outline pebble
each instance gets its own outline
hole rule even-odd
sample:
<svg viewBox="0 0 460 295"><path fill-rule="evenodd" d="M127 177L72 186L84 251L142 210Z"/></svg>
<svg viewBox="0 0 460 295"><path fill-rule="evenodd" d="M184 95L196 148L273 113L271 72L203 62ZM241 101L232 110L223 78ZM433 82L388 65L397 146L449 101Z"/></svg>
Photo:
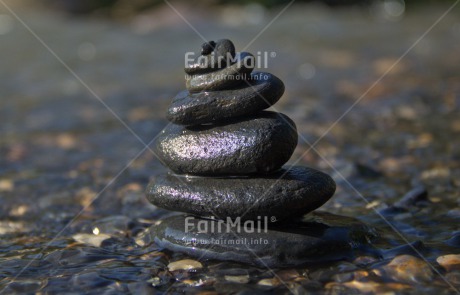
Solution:
<svg viewBox="0 0 460 295"><path fill-rule="evenodd" d="M183 259L185 260L181 260L169 263L167 267L168 267L169 271L184 270L188 270L199 269L203 268L203 266L199 261L188 259Z"/></svg>
<svg viewBox="0 0 460 295"><path fill-rule="evenodd" d="M12 221L0 221L0 235L2 235L14 233L23 233L27 232L31 230L31 226L24 222Z"/></svg>
<svg viewBox="0 0 460 295"><path fill-rule="evenodd" d="M395 280L405 283L415 283L428 282L432 280L434 275L432 270L430 266L423 260L419 258L409 255L399 255L394 258L389 264L379 269L374 270L374 273L380 276L384 276L386 275L391 277Z"/></svg>
<svg viewBox="0 0 460 295"><path fill-rule="evenodd" d="M189 92L211 91L215 91L227 89L231 89L240 84L244 84L245 81L254 68L254 57L251 53L243 52L237 55L235 63L224 68L199 75L186 75L186 87Z"/></svg>
<svg viewBox="0 0 460 295"><path fill-rule="evenodd" d="M233 276L226 275L225 277L224 275L225 280L231 282L239 283L241 284L245 284L249 282L249 275Z"/></svg>
<svg viewBox="0 0 460 295"><path fill-rule="evenodd" d="M456 270L460 270L460 254L449 254L447 255L439 256L436 260L438 264L448 271Z"/></svg>
<svg viewBox="0 0 460 295"><path fill-rule="evenodd" d="M333 291L338 290L335 288L342 286L349 288L358 290L362 293L367 294L394 294L394 291L406 291L413 288L409 285L398 283L382 283L371 281L363 281L365 282L354 280L352 281L341 284L334 283L330 283L326 285L326 289ZM340 292L329 292L335 294L354 294L349 290L340 290Z"/></svg>
<svg viewBox="0 0 460 295"><path fill-rule="evenodd" d="M246 263L261 267L283 267L317 262L331 261L350 257L353 244L357 247L363 247L367 242L353 239L357 237L363 237L372 238L372 230L360 222L350 218L318 212L314 212L307 220L294 222L287 224L269 228L260 232L244 230L244 227L230 226L228 231L226 223L219 229L219 222L216 220L180 215L164 219L160 225L152 226L149 234L145 238L147 243L154 243L160 247L176 252L184 253L192 257L200 257L200 259L206 259ZM347 222L347 226L342 225Z"/></svg>
<svg viewBox="0 0 460 295"><path fill-rule="evenodd" d="M239 175L253 173L266 173L279 169L291 156L297 144L298 138L294 123L285 115L273 112L264 111L255 116L242 118L217 125L207 125L188 127L171 124L163 130L156 140L155 151L160 160L173 171L180 174L205 175Z"/></svg>
<svg viewBox="0 0 460 295"><path fill-rule="evenodd" d="M261 220L265 217L278 221L303 215L323 205L334 194L336 185L332 178L326 174L311 168L298 166L287 167L270 175L247 177L215 178L193 177L187 178L169 174L157 175L147 188L147 197L151 203L159 207L170 210L185 212L202 216L213 216L219 219L236 218L243 220Z"/></svg>
<svg viewBox="0 0 460 295"><path fill-rule="evenodd" d="M187 279L183 281L182 282L182 283L188 286L195 287L203 286L204 285L210 283L201 279L197 280L193 280Z"/></svg>
<svg viewBox="0 0 460 295"><path fill-rule="evenodd" d="M96 247L100 247L103 241L107 239L111 238L111 236L106 234L97 234L99 235L92 234L80 233L72 236L73 239L77 242L84 244L90 245Z"/></svg>
<svg viewBox="0 0 460 295"><path fill-rule="evenodd" d="M259 285L266 286L276 286L280 285L281 282L275 277L273 278L268 278L260 280L257 284Z"/></svg>
<svg viewBox="0 0 460 295"><path fill-rule="evenodd" d="M9 192L13 191L14 187L14 182L12 180L8 179L0 179L0 192Z"/></svg>
<svg viewBox="0 0 460 295"><path fill-rule="evenodd" d="M283 82L274 75L267 73L258 72L252 74L247 83L242 84L236 88L232 89L208 92L191 93L187 90L180 92L173 100L167 112L167 119L173 123L183 125L194 125L226 120L232 118L256 113L271 106L278 101L283 94L285 88Z"/></svg>

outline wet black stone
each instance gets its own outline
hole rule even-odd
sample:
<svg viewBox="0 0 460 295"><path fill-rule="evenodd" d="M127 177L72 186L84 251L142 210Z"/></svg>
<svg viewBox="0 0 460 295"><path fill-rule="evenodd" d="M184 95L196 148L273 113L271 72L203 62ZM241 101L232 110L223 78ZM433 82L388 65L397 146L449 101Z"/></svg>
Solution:
<svg viewBox="0 0 460 295"><path fill-rule="evenodd" d="M229 217L234 219L239 218L243 220L257 220L264 217L279 220L301 216L323 205L335 192L335 183L331 177L324 173L307 167L293 166L281 170L275 173L268 175L249 177L216 178L196 177L183 177L169 174L156 176L147 188L147 199L156 206L170 210L185 212L202 216L213 216L219 219L225 219Z"/></svg>
<svg viewBox="0 0 460 295"><path fill-rule="evenodd" d="M220 230L218 221L183 215L171 217L163 220L161 224L151 227L144 239L146 243L154 242L159 246L176 252L180 252L202 259L207 259L242 262L264 267L280 267L300 265L310 262L327 261L352 257L352 250L359 247L361 249L376 237L374 230L355 219L321 212L316 212L309 215L303 220L280 226L258 227L255 223L254 232L250 231L251 226L240 225L243 227L233 226L227 227L226 223L220 223Z"/></svg>
<svg viewBox="0 0 460 295"><path fill-rule="evenodd" d="M238 54L234 63L226 67L211 72L198 75L186 75L186 87L190 92L213 91L229 89L244 82L247 78L254 68L254 56L246 52Z"/></svg>
<svg viewBox="0 0 460 295"><path fill-rule="evenodd" d="M186 125L192 125L208 123L224 120L240 116L252 114L265 109L277 102L284 92L284 85L282 81L275 76L268 73L259 72L251 74L251 78L241 84L233 89L209 92L191 93L187 90L181 92L174 98L172 103L167 112L167 119L175 124Z"/></svg>
<svg viewBox="0 0 460 295"><path fill-rule="evenodd" d="M180 174L211 175L244 175L252 173L266 173L278 169L289 160L297 144L297 133L294 123L284 114L265 111L254 116L241 118L237 120L230 120L224 124L191 126L187 127L171 124L167 127L156 140L155 151L161 161L173 171Z"/></svg>
<svg viewBox="0 0 460 295"><path fill-rule="evenodd" d="M210 55L198 56L196 59L193 63L187 65L184 69L185 73L188 75L198 75L212 72L220 69L225 68L226 64L220 63L218 61L215 55L213 54L208 54Z"/></svg>

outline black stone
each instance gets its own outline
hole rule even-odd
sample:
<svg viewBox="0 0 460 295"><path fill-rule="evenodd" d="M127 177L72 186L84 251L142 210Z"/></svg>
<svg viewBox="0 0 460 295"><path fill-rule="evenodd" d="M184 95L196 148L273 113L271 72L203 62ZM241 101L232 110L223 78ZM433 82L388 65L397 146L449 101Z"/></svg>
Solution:
<svg viewBox="0 0 460 295"><path fill-rule="evenodd" d="M172 103L168 110L167 116L168 120L176 124L187 125L192 125L208 123L219 121L244 115L252 114L265 109L277 102L284 92L284 85L282 81L275 76L268 73L258 72L251 74L251 78L232 89L219 91L195 93L191 93L186 90L181 92L174 98Z"/></svg>
<svg viewBox="0 0 460 295"><path fill-rule="evenodd" d="M254 68L255 63L253 54L243 52L237 56L234 63L224 68L200 75L186 75L186 87L190 92L211 91L230 89L239 84L244 83L245 80L250 77L250 74Z"/></svg>
<svg viewBox="0 0 460 295"><path fill-rule="evenodd" d="M254 116L241 118L229 121L224 124L211 125L185 126L171 124L162 131L155 144L155 151L160 160L173 171L180 174L209 175L244 175L252 173L266 173L278 169L289 160L297 144L297 134L294 123L285 115L278 113L264 111Z"/></svg>
<svg viewBox="0 0 460 295"><path fill-rule="evenodd" d="M214 51L218 57L222 57L227 58L227 55L230 55L230 57L234 58L236 54L235 49L233 42L227 39L221 39L216 42L216 43Z"/></svg>
<svg viewBox="0 0 460 295"><path fill-rule="evenodd" d="M147 197L150 202L159 207L170 210L185 212L202 216L213 216L219 219L236 218L243 220L256 220L265 216L279 220L301 216L321 206L333 196L336 186L332 178L324 173L307 167L293 166L281 170L269 175L249 177L214 178L177 176L177 175L157 175L147 188Z"/></svg>
<svg viewBox="0 0 460 295"><path fill-rule="evenodd" d="M184 69L185 73L189 75L198 75L208 73L224 68L226 65L221 63L219 64L217 59L214 54L208 54L210 55L198 56L198 57L192 64L188 64Z"/></svg>
<svg viewBox="0 0 460 295"><path fill-rule="evenodd" d="M213 41L208 41L210 42L205 42L202 46L201 54L203 55L207 55L211 53L214 49L216 45L217 44Z"/></svg>
<svg viewBox="0 0 460 295"><path fill-rule="evenodd" d="M359 248L361 252L370 247L368 243L377 237L375 231L357 220L352 218L320 212L310 214L303 220L277 226L271 225L267 228L254 222L253 226L242 223L240 227L231 225L227 228L228 223L223 223L218 221L183 215L171 217L163 220L160 225L152 226L144 237L144 242L148 244L154 242L160 247L203 259L233 261L251 264L262 267L282 267L300 265L311 262L322 262L347 258L352 259L354 249Z"/></svg>
<svg viewBox="0 0 460 295"><path fill-rule="evenodd" d="M232 64L232 60L234 59L236 55L235 48L233 44L230 40L226 39L222 39L215 42L211 41L202 45L202 49L201 54L194 63L186 66L185 68L185 72L190 75L196 75L208 73L220 69L225 68L225 66Z"/></svg>

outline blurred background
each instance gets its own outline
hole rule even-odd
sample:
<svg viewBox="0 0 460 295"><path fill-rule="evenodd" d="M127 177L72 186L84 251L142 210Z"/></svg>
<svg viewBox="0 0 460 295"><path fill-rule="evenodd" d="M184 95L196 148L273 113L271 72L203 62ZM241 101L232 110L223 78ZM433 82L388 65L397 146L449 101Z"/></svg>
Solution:
<svg viewBox="0 0 460 295"><path fill-rule="evenodd" d="M57 8L74 14L97 13L103 14L114 17L129 17L146 10L155 8L164 4L164 1L158 0L137 0L133 1L125 0L83 0L79 1L75 0L41 0L42 4L50 4ZM443 2L453 2L448 0L394 0L390 1L380 0L300 0L296 3L317 3L326 5L332 7L340 7L359 6L366 7L380 3L391 7L406 6L411 7L430 4L439 4ZM283 0L261 0L257 1L243 0L230 1L228 0L204 0L194 2L194 5L210 8L225 5L242 5L255 4L267 8L271 8L288 4L291 1Z"/></svg>
<svg viewBox="0 0 460 295"><path fill-rule="evenodd" d="M430 205L399 216L395 223L411 242L420 238L434 246L458 234L460 169L460 6L449 0L406 0L244 1L210 0L204 1L106 0L0 0L0 230L3 260L13 259L14 263L6 265L8 273L16 273L32 253L47 243L71 221L59 237L56 247L67 247L75 233L93 234L94 224L98 224L98 233L127 233L141 223L155 222L164 213L146 202L143 192L151 176L167 171L145 146L166 126L165 112L172 98L184 88L184 52L199 51L203 40L231 39L239 50L272 53L267 70L281 78L287 87L285 93L275 108L291 117L297 123L300 139L292 160L323 170L333 175L338 185L337 194L322 208L334 213L357 217L377 228L387 228L386 224L373 210L385 208L416 186L424 185L428 192ZM309 143L315 143L319 153L309 150ZM387 236L398 238L390 229ZM365 202L349 184L365 197Z"/></svg>

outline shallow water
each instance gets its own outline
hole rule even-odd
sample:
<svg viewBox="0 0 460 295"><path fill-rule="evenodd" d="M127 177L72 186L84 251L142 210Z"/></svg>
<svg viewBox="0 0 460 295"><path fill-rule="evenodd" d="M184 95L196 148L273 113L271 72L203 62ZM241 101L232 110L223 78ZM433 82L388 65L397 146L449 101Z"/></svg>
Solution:
<svg viewBox="0 0 460 295"><path fill-rule="evenodd" d="M355 255L344 260L273 270L230 262L201 261L191 270L168 271L169 263L191 258L185 255L161 250L155 244L145 245L140 238L145 230L172 213L148 205L143 193L150 178L165 169L151 153L143 148L167 123L165 113L170 99L184 87L182 56L186 50L197 50L202 41L168 6L127 24L98 19L69 19L51 12L17 6L15 11L74 71L103 102L82 85L15 19L8 19L0 37L2 62L0 97L0 198L0 286L4 294L69 291L94 293L109 292L119 293L174 292L202 293L206 291L228 293L267 291L301 294L312 292L338 294L354 292L438 293L449 294L460 288L460 275L458 266L436 261L441 255L460 254L459 202L460 150L460 78L458 74L460 39L459 7L453 10L397 64L398 59L448 7L430 7L409 13L400 20L389 20L379 14L355 10L334 11L312 6L288 8L248 49L253 52L265 50L276 53L267 68L286 83L286 93L275 108L291 117L297 125L301 140L290 162L317 168L331 174L339 185L336 194L321 210L358 219L378 231L381 237L371 243L376 253L356 250ZM241 50L278 12L266 12L258 24L245 16L254 12L230 7L207 15L194 9L177 5L203 35L214 39L229 37ZM399 209L391 207L407 193L421 185L426 189L428 198ZM340 122L333 123L364 94L363 98ZM120 117L137 136L133 134L108 111L104 104ZM372 88L373 83L391 67L391 71ZM311 151L307 142L317 144ZM1 7L0 14L9 13Z"/></svg>

